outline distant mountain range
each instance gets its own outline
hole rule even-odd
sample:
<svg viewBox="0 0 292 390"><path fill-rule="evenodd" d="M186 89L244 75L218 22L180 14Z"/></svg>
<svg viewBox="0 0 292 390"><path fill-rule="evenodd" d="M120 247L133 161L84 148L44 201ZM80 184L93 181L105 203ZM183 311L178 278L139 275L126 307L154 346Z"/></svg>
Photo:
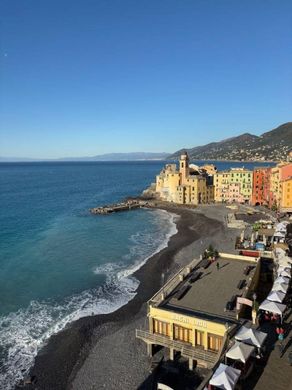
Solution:
<svg viewBox="0 0 292 390"><path fill-rule="evenodd" d="M146 161L153 160L165 160L170 153L164 153L142 152L133 152L131 153L112 153L94 156L92 157L73 157L54 159L38 159L5 157L0 157L0 162L21 162L54 161L137 161L148 160Z"/></svg>
<svg viewBox="0 0 292 390"><path fill-rule="evenodd" d="M190 159L207 160L229 160L252 161L273 161L286 160L287 154L292 148L292 122L288 122L278 127L259 136L253 135L249 133L245 133L239 136L230 138L217 142L213 142L206 145L190 148L182 149L167 157L169 159L178 159L183 151L187 151L189 155Z"/></svg>

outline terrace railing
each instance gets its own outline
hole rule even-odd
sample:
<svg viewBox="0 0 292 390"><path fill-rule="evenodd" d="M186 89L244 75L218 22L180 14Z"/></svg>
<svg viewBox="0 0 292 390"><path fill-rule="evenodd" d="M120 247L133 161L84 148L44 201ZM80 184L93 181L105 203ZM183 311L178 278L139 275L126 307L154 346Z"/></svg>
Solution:
<svg viewBox="0 0 292 390"><path fill-rule="evenodd" d="M162 347L172 348L177 351L181 352L182 356L196 360L204 361L212 365L215 363L218 357L218 353L205 350L194 346L190 343L185 342L171 339L167 336L161 335L138 329L136 329L136 337L148 343L159 345L164 346Z"/></svg>

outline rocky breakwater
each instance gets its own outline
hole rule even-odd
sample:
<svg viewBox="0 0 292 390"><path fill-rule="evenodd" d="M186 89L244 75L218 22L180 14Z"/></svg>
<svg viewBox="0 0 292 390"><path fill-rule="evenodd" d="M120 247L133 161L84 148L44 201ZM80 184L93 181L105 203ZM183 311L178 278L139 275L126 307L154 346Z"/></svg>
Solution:
<svg viewBox="0 0 292 390"><path fill-rule="evenodd" d="M91 214L108 214L116 212L125 211L126 211L143 207L151 207L147 201L137 199L137 200L132 199L134 200L128 200L124 202L108 205L103 206L90 209Z"/></svg>

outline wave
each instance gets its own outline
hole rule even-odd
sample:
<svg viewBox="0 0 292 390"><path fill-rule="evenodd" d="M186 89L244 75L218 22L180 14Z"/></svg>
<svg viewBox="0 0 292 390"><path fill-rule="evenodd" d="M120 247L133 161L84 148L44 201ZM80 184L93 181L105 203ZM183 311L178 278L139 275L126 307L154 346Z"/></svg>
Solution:
<svg viewBox="0 0 292 390"><path fill-rule="evenodd" d="M106 263L95 268L93 272L97 274L103 274L107 277L105 283L97 288L84 291L80 294L74 295L65 299L60 303L48 300L40 302L34 301L25 309L21 309L6 316L0 317L0 388L8 390L13 389L17 383L27 375L39 350L47 341L53 335L64 329L68 324L83 317L113 312L133 299L140 282L132 276L149 258L166 247L171 236L177 232L175 221L177 216L162 210L154 210L148 212L153 213L152 217L156 219L158 231L153 241L153 233L147 232L133 234L130 239L133 245L129 249L129 254L123 256L119 263Z"/></svg>

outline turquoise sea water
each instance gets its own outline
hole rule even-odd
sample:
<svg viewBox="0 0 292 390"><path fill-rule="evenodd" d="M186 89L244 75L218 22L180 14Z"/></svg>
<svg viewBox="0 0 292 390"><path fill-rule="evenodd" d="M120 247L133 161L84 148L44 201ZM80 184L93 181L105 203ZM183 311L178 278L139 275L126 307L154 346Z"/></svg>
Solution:
<svg viewBox="0 0 292 390"><path fill-rule="evenodd" d="M139 210L102 216L91 216L87 210L92 207L118 201L129 195L138 195L151 183L164 164L160 162L126 162L118 163L86 162L26 163L0 164L0 389L12 388L16 380L22 377L31 365L37 352L50 335L62 329L69 323L82 316L113 311L134 297L138 282L132 275L152 254L166 246L169 238L176 230L173 215L159 210ZM243 164L218 163L220 169Z"/></svg>

